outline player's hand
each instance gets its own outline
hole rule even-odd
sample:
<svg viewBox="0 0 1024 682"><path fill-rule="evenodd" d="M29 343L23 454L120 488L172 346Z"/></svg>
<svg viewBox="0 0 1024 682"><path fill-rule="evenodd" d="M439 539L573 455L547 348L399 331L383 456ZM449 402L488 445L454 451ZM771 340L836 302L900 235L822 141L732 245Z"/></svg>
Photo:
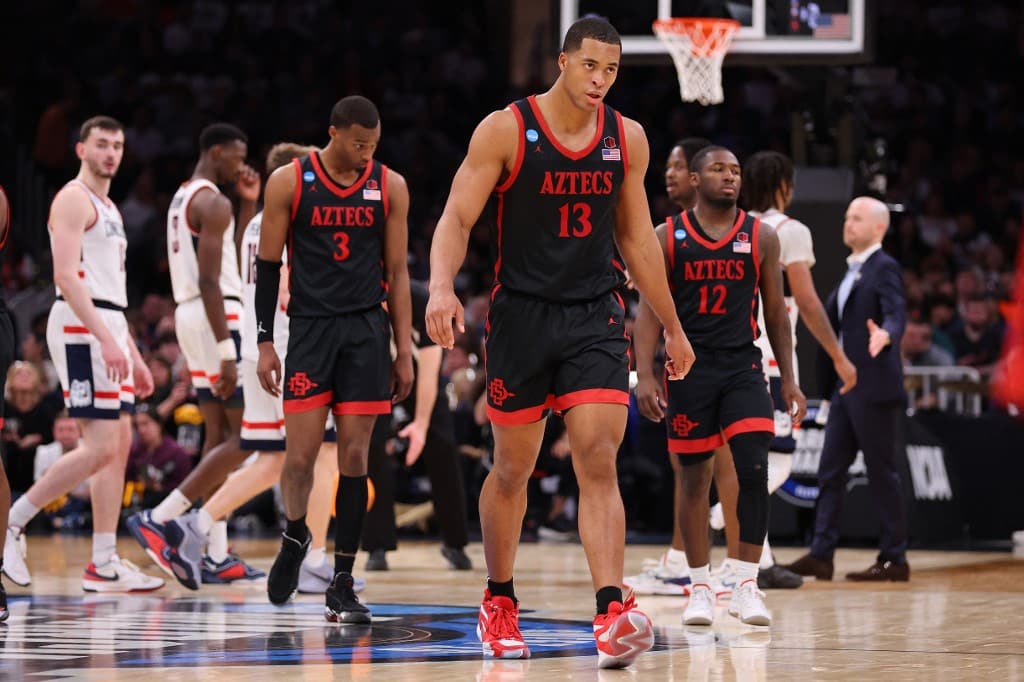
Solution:
<svg viewBox="0 0 1024 682"><path fill-rule="evenodd" d="M280 385L282 378L282 366L272 342L266 341L258 344L259 357L257 363L257 374L261 387L275 398L281 395Z"/></svg>
<svg viewBox="0 0 1024 682"><path fill-rule="evenodd" d="M227 400L233 395L237 386L238 376L237 365L235 360L222 360L220 366L220 374L216 382L211 387L213 394L223 400Z"/></svg>
<svg viewBox="0 0 1024 682"><path fill-rule="evenodd" d="M241 199L254 202L258 200L260 195L261 182L259 174L251 167L247 164L243 164L236 182L236 189Z"/></svg>
<svg viewBox="0 0 1024 682"><path fill-rule="evenodd" d="M100 342L101 356L105 366L107 377L112 381L120 385L120 382L127 379L129 375L129 359L127 355L112 337Z"/></svg>
<svg viewBox="0 0 1024 682"><path fill-rule="evenodd" d="M134 391L137 397L144 400L150 396L154 390L154 381L150 370L146 364L142 361L133 363L133 369Z"/></svg>
<svg viewBox="0 0 1024 682"><path fill-rule="evenodd" d="M857 369L845 354L841 353L840 357L834 361L834 368L843 385L839 389L840 394L845 394L854 388L857 382Z"/></svg>
<svg viewBox="0 0 1024 682"><path fill-rule="evenodd" d="M782 398L786 405L790 406L794 427L802 424L806 414L806 399L798 385L791 381L782 383Z"/></svg>
<svg viewBox="0 0 1024 682"><path fill-rule="evenodd" d="M406 399L411 391L414 380L414 371L411 355L399 355L392 364L392 402L396 404Z"/></svg>
<svg viewBox="0 0 1024 682"><path fill-rule="evenodd" d="M464 308L452 289L439 293L431 291L425 313L426 329L429 337L436 343L444 348L449 350L453 349L455 337L453 329L453 318L455 327L461 333L465 333L464 314Z"/></svg>
<svg viewBox="0 0 1024 682"><path fill-rule="evenodd" d="M641 414L648 419L655 422L660 422L664 417L664 411L667 405L662 384L653 375L638 376L638 383L635 390L638 408Z"/></svg>
<svg viewBox="0 0 1024 682"><path fill-rule="evenodd" d="M665 367L670 381L683 379L692 367L695 361L695 354L689 341L682 329L678 328L676 332L670 333L666 329L665 336L665 350L666 356Z"/></svg>
<svg viewBox="0 0 1024 682"><path fill-rule="evenodd" d="M867 319L867 327L870 333L868 350L872 358L876 357L890 344L891 339L888 331L878 326L872 319Z"/></svg>
<svg viewBox="0 0 1024 682"><path fill-rule="evenodd" d="M405 463L407 467L413 466L420 456L424 448L426 436L429 425L414 420L397 433L398 437L408 439L408 446L406 452Z"/></svg>

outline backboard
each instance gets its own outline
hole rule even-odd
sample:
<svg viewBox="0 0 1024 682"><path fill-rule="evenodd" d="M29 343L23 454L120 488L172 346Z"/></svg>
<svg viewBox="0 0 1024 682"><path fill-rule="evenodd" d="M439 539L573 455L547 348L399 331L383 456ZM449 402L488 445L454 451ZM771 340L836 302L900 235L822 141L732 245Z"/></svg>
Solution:
<svg viewBox="0 0 1024 682"><path fill-rule="evenodd" d="M560 0L560 39L578 17L591 13L608 18L622 36L623 54L629 56L648 56L667 55L664 45L652 34L651 25L655 19L704 16L736 19L742 24L729 50L730 58L736 55L761 56L772 62L811 59L835 63L862 61L865 56L868 27L866 7L868 0ZM757 62L757 59L745 58L744 62Z"/></svg>

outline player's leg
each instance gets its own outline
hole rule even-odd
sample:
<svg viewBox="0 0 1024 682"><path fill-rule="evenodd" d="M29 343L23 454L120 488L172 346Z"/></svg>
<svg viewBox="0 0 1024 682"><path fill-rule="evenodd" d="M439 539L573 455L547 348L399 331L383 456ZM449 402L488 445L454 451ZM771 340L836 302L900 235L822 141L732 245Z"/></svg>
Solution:
<svg viewBox="0 0 1024 682"><path fill-rule="evenodd" d="M0 395L5 395L5 387L7 372L14 359L15 337L9 314L4 308L0 306ZM0 533L0 571L3 571L3 557L6 545L8 518L11 502L11 496L9 484L4 464L5 458L0 456L0 528L6 532ZM0 622L6 621L9 617L6 592L0 581ZM0 429L3 429L3 401L0 399ZM2 450L3 446L0 442L0 454L4 454Z"/></svg>
<svg viewBox="0 0 1024 682"><path fill-rule="evenodd" d="M713 480L718 494L719 502L710 510L712 528L715 524L715 517L720 515L724 526L727 548L727 557L722 563L716 574L715 589L718 596L726 596L732 592L731 578L732 568L735 561L739 559L739 524L737 514L737 506L739 487L732 453L727 443L726 444L714 450Z"/></svg>
<svg viewBox="0 0 1024 682"><path fill-rule="evenodd" d="M331 517L334 512L338 474L336 432L332 427L329 431L333 440L322 444L314 469L314 482L310 493L307 511L307 524L312 539L310 549L302 564L298 587L300 593L324 594L334 576L333 562L328 560L326 555L327 535ZM361 590L366 581L355 580L355 591Z"/></svg>
<svg viewBox="0 0 1024 682"><path fill-rule="evenodd" d="M380 571L389 570L385 552L397 550L397 534L394 505L395 495L395 460L387 452L387 445L391 432L391 424L389 418L379 418L376 423L371 439L368 457L368 475L375 487L375 499L364 520L362 543L363 549L370 554L364 566L367 571Z"/></svg>

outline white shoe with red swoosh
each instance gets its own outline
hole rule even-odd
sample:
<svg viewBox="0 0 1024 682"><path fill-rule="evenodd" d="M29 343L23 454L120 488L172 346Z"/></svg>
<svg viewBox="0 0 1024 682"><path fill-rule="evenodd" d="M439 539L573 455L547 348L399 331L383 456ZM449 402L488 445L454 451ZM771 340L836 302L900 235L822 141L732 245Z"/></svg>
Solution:
<svg viewBox="0 0 1024 682"><path fill-rule="evenodd" d="M83 576L82 589L88 592L146 592L158 589L164 586L165 582L162 578L151 577L141 572L138 567L129 561L120 559L115 554L108 563L98 567L92 562L86 568Z"/></svg>

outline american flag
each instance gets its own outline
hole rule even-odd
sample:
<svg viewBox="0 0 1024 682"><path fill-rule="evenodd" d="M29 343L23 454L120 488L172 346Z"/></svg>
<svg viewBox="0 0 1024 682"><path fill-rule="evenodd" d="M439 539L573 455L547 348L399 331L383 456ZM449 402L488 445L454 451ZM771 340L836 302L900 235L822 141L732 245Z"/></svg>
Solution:
<svg viewBox="0 0 1024 682"><path fill-rule="evenodd" d="M617 161L621 160L621 153L620 149L616 148L612 149L606 148L602 148L602 159L606 161Z"/></svg>
<svg viewBox="0 0 1024 682"><path fill-rule="evenodd" d="M813 30L814 37L818 39L849 39L851 36L850 14L822 14L817 18L816 25Z"/></svg>

